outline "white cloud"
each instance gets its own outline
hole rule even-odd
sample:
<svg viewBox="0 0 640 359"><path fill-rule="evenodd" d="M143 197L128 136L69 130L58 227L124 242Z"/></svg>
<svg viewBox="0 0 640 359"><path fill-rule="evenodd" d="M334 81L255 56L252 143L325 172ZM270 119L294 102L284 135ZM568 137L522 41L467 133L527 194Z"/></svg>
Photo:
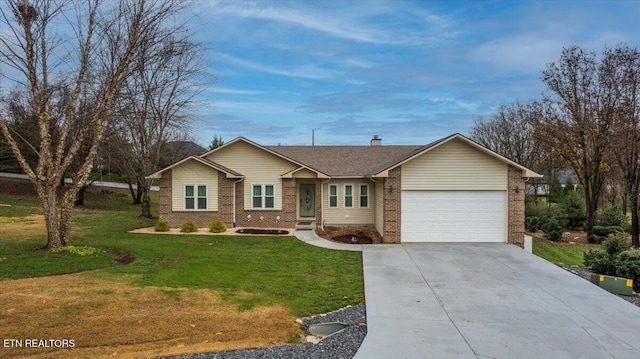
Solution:
<svg viewBox="0 0 640 359"><path fill-rule="evenodd" d="M322 33L340 39L349 40L366 43L396 45L416 45L428 42L439 42L453 33L447 34L450 23L445 18L414 7L410 3L388 2L381 1L373 2L347 2L348 7L336 2L328 2L326 7L318 6L311 8L304 8L301 3L280 1L274 2L220 1L212 2L211 10L212 14L264 20L291 24ZM375 18L382 16L389 18L398 17L396 28L382 27ZM406 22L407 17L412 19Z"/></svg>
<svg viewBox="0 0 640 359"><path fill-rule="evenodd" d="M498 39L487 42L479 46L471 51L472 60L477 60L488 63L504 70L528 72L538 72L544 69L546 64L559 56L563 46L567 44L563 39L552 36L546 36L539 33L525 33Z"/></svg>
<svg viewBox="0 0 640 359"><path fill-rule="evenodd" d="M278 68L243 59L218 52L214 55L219 59L233 65L242 67L256 71L282 76L315 80L328 80L337 76L339 74L335 71L318 67L318 66L311 64L296 67L284 68Z"/></svg>
<svg viewBox="0 0 640 359"><path fill-rule="evenodd" d="M264 93L263 91L249 90L220 87L213 87L211 91L217 93L231 94L244 95L259 95Z"/></svg>

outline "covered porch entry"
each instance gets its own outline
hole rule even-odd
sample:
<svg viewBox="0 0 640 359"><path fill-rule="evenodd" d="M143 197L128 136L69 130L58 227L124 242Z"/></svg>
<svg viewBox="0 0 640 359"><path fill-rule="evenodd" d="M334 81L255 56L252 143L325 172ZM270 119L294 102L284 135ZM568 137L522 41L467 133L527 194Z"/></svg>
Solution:
<svg viewBox="0 0 640 359"><path fill-rule="evenodd" d="M321 206L319 184L315 181L299 181L297 184L297 212L296 229L315 229L320 218Z"/></svg>

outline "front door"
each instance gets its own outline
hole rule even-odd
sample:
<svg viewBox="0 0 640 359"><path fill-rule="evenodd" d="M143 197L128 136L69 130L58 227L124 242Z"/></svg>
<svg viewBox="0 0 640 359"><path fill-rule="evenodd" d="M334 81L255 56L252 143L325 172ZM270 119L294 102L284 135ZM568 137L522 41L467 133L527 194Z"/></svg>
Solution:
<svg viewBox="0 0 640 359"><path fill-rule="evenodd" d="M300 217L315 217L315 184L300 184L299 202L300 206L299 209L299 213Z"/></svg>

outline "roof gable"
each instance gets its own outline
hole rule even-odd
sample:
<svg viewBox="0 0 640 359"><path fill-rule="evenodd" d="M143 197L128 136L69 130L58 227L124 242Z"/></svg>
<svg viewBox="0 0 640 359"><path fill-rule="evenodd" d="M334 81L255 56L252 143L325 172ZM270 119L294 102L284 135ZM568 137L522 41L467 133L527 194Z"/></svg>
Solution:
<svg viewBox="0 0 640 359"><path fill-rule="evenodd" d="M232 147L236 144L240 143L248 145L265 152L276 157L284 160L290 163L300 167L300 168L281 174L286 177L291 174L289 173L304 168L316 173L319 178L324 178L329 177L324 173L314 168L305 163L299 161L295 158L292 158L276 151L272 151L272 147L260 145L246 138L242 137L237 137L237 138L227 143L200 156L202 158L206 158L212 155L215 156L216 152L220 152Z"/></svg>
<svg viewBox="0 0 640 359"><path fill-rule="evenodd" d="M408 157L377 173L375 176L386 176L389 171L411 160L445 144L451 141L457 140L461 141L482 152L518 169L522 170L524 173L524 177L541 177L543 176L497 153L460 134L457 133L424 146L420 150Z"/></svg>
<svg viewBox="0 0 640 359"><path fill-rule="evenodd" d="M218 171L225 173L228 178L242 178L243 175L226 167L212 161L202 158L194 156L189 156L177 162L154 173L146 177L150 179L157 178L161 178L162 173L166 171L182 164L188 161L195 161L205 165Z"/></svg>

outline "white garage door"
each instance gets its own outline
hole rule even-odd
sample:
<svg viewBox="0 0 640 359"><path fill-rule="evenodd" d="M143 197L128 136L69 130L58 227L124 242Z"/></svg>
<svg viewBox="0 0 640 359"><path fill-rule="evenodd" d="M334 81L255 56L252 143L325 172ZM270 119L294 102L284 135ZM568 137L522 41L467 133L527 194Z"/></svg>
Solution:
<svg viewBox="0 0 640 359"><path fill-rule="evenodd" d="M402 207L401 238L402 242L506 242L506 191L402 191Z"/></svg>

